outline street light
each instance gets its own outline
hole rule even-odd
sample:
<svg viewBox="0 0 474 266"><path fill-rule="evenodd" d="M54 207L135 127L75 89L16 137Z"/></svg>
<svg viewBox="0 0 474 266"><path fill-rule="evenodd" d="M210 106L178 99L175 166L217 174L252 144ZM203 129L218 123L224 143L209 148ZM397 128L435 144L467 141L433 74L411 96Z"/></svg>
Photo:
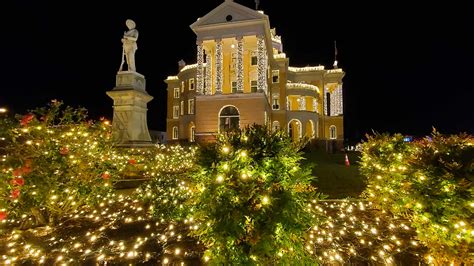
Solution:
<svg viewBox="0 0 474 266"><path fill-rule="evenodd" d="M6 108L0 108L0 113L4 113L8 112L8 109Z"/></svg>

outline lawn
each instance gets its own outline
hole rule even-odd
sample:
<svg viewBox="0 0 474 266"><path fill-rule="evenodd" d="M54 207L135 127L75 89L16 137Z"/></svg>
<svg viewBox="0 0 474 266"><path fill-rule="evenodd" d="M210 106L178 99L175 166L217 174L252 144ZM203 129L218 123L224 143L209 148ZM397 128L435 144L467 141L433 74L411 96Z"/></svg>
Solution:
<svg viewBox="0 0 474 266"><path fill-rule="evenodd" d="M317 177L317 181L315 184L321 192L329 196L329 198L335 198L358 197L365 188L364 178L359 172L358 167L358 163L360 156L360 152L348 152L348 156L350 163L349 168L345 164L345 153L328 154L324 150L314 149L305 152L304 156L307 160L303 163L310 164L314 164L313 171L313 175Z"/></svg>

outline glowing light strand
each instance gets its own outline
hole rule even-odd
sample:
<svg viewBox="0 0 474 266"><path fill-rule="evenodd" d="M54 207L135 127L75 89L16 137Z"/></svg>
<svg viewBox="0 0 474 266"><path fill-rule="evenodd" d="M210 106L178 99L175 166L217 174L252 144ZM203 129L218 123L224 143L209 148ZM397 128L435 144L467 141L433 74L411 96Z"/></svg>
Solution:
<svg viewBox="0 0 474 266"><path fill-rule="evenodd" d="M244 81L243 83L244 78L244 74L243 57L243 53L244 49L243 45L243 39L244 38L240 37L238 38L237 39L237 87L237 91L239 92L243 92L244 86Z"/></svg>
<svg viewBox="0 0 474 266"><path fill-rule="evenodd" d="M215 85L216 94L221 94L222 92L223 78L223 51L222 47L223 43L222 40L217 40L216 43L215 63L216 75L215 80L216 78Z"/></svg>
<svg viewBox="0 0 474 266"><path fill-rule="evenodd" d="M206 52L206 59L205 78L205 85L204 94L206 95L210 95L212 92L212 58L210 52Z"/></svg>
<svg viewBox="0 0 474 266"><path fill-rule="evenodd" d="M204 83L203 79L204 65L203 67L204 53L202 41L198 41L197 44L197 62L196 81L196 93L201 94L203 93L203 87Z"/></svg>
<svg viewBox="0 0 474 266"><path fill-rule="evenodd" d="M299 110L301 111L305 111L306 109L306 98L305 96L302 96L298 99L299 101L298 100L299 104Z"/></svg>
<svg viewBox="0 0 474 266"><path fill-rule="evenodd" d="M258 91L261 91L266 92L267 90L267 69L266 50L264 36L259 35L261 36L258 36L257 45L257 87Z"/></svg>
<svg viewBox="0 0 474 266"><path fill-rule="evenodd" d="M313 98L312 101L312 107L314 112L318 112L318 103L317 98Z"/></svg>

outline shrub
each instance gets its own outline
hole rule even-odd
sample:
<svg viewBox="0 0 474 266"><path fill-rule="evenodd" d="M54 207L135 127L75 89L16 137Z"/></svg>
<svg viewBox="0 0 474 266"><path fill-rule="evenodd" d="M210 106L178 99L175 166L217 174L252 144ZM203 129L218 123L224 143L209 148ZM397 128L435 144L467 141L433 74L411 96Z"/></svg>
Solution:
<svg viewBox="0 0 474 266"><path fill-rule="evenodd" d="M219 134L216 143L202 149L199 163L200 167L192 177L195 192L191 200L194 207L193 217L200 227L191 233L197 237L210 248L204 253L204 261L210 259L212 263L235 264L261 264L268 265L278 263L315 263L304 247L304 235L315 222L315 215L308 209L308 204L319 196L312 185L311 167L303 167L299 164L303 158L299 151L300 146L295 144L281 132L270 133L266 127L255 125L242 131Z"/></svg>
<svg viewBox="0 0 474 266"><path fill-rule="evenodd" d="M184 147L179 145L169 146L160 145L155 148L149 149L143 152L143 162L144 176L150 179L139 188L135 196L149 206L150 213L155 217L162 218L169 220L179 220L186 217L191 207L187 202L192 192L190 186L189 174L195 166L197 146Z"/></svg>
<svg viewBox="0 0 474 266"><path fill-rule="evenodd" d="M370 137L363 147L361 170L368 180L368 186L364 194L384 209L388 210L397 215L403 215L410 218L413 226L417 231L417 237L430 249L431 255L428 259L441 264L453 263L457 264L466 263L472 263L474 233L472 221L474 221L474 190L473 186L474 176L474 137L464 134L444 136L434 131L432 138L428 138L412 143L405 143L401 135L378 135Z"/></svg>
<svg viewBox="0 0 474 266"><path fill-rule="evenodd" d="M114 159L116 155L113 150L111 136L110 127L107 123L88 121L86 110L79 108L65 107L62 102L53 101L46 107L37 109L19 118L19 122L2 128L5 140L2 146L3 152L6 156L1 163L0 182L0 209L11 218L33 215L34 218L30 225L39 224L54 223L58 217L72 213L85 204L94 204L100 200L109 193L111 188L110 183L117 175Z"/></svg>

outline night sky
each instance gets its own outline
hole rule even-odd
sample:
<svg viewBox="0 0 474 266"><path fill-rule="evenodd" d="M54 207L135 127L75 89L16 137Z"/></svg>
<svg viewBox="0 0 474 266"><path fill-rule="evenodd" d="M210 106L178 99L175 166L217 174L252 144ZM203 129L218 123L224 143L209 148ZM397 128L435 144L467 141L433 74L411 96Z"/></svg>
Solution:
<svg viewBox="0 0 474 266"><path fill-rule="evenodd" d="M344 80L345 116L345 134L347 139L357 141L367 132L400 132L407 135L422 136L430 133L433 126L443 133L474 132L474 66L474 16L467 4L460 4L431 1L417 7L407 1L380 1L369 4L354 0L349 5L340 1L287 1L261 0L260 8L270 17L270 23L282 37L284 49L292 66L323 65L330 68L334 59L333 41L337 40L339 65L346 73ZM120 64L122 48L120 40L126 28L125 21L129 17L136 22L139 35L136 57L137 71L145 75L147 82L147 92L155 98L149 103L148 119L149 129L165 130L166 112L166 85L163 80L169 75L177 75L179 59L183 59L188 63L196 63L195 35L188 26L223 2L219 0L167 1L168 8L158 6L165 1L106 1L61 1L56 3L44 1L8 1L10 6L2 5L1 56L0 106L7 106L13 113L23 113L30 109L46 105L52 99L63 100L67 105L87 107L92 118L112 117L112 100L104 93L115 86L115 75ZM254 0L236 0L241 4L254 8Z"/></svg>

